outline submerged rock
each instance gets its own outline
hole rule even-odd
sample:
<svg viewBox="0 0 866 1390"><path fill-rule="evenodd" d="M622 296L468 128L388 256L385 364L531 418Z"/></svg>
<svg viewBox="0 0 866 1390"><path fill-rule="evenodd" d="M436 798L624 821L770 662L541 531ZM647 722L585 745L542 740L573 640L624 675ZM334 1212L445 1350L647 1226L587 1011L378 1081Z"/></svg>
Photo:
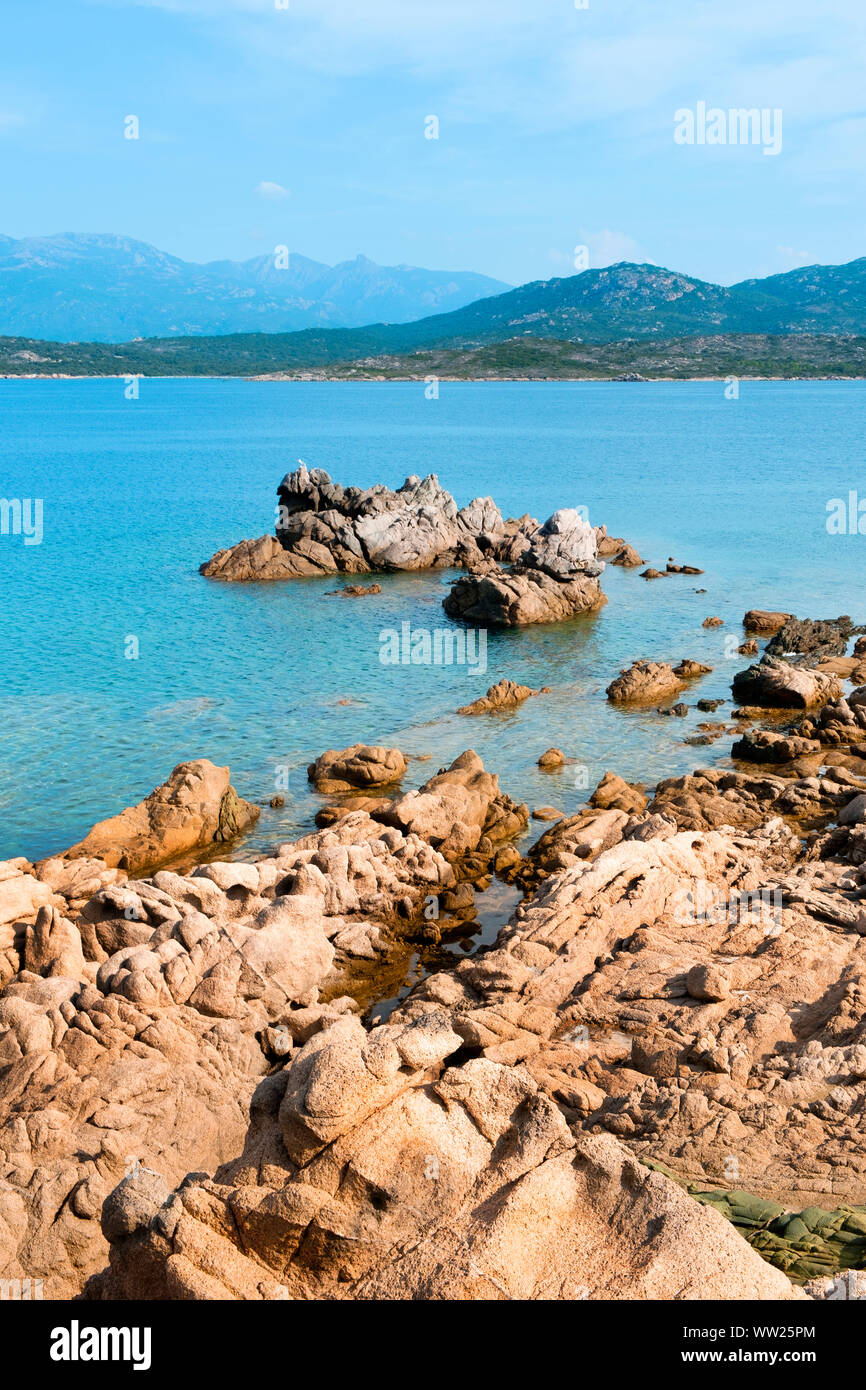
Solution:
<svg viewBox="0 0 866 1390"><path fill-rule="evenodd" d="M485 696L481 697L469 704L458 708L457 713L461 715L470 715L483 714L505 709L514 709L530 697L549 692L550 686L538 690L504 679L489 688Z"/></svg>

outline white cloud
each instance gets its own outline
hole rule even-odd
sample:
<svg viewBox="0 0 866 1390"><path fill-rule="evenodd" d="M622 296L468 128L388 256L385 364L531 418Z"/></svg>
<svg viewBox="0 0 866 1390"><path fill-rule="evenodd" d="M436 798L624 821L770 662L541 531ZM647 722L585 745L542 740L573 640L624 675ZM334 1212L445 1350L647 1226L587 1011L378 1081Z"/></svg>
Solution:
<svg viewBox="0 0 866 1390"><path fill-rule="evenodd" d="M548 259L555 268L557 275L564 277L579 273L581 267L576 261L578 251L585 247L589 253L588 269L599 269L622 262L645 262L647 258L634 238L624 233L609 228L591 232L579 227L575 241L575 246L567 251L559 248L548 251Z"/></svg>
<svg viewBox="0 0 866 1390"><path fill-rule="evenodd" d="M94 3L150 6L205 24L223 26L229 39L259 64L278 64L327 78L395 71L438 84L442 111L470 121L506 117L537 127L563 128L577 121L623 120L632 135L659 130L666 112L669 127L675 109L703 98L718 106L784 107L786 128L854 115L862 110L862 53L866 44L866 5L856 0L727 0L723 6L712 0L591 0L590 8L580 12L565 0L372 0L289 0L287 9L278 9L274 0L90 0Z"/></svg>
<svg viewBox="0 0 866 1390"><path fill-rule="evenodd" d="M790 246L778 245L775 249L785 271L816 263L819 258L806 251L798 250Z"/></svg>
<svg viewBox="0 0 866 1390"><path fill-rule="evenodd" d="M270 181L262 181L256 187L255 192L264 198L274 200L285 198L290 196L289 190L278 183Z"/></svg>

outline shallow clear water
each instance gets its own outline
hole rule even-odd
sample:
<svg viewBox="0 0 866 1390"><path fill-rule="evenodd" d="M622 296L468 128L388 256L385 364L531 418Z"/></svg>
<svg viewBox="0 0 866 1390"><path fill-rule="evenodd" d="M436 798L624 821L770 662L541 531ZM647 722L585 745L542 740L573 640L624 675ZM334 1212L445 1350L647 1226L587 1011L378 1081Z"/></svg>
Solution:
<svg viewBox="0 0 866 1390"><path fill-rule="evenodd" d="M308 830L318 801L306 786L305 765L322 750L359 741L393 743L433 760L411 764L408 786L471 745L514 797L572 812L587 796L574 766L546 775L534 763L553 744L583 765L590 789L608 768L647 783L725 758L731 741L696 749L682 742L705 717L694 709L682 720L611 708L603 689L634 657L699 658L715 669L683 698L729 697L731 675L745 663L725 650L747 607L784 608L804 616L866 615L863 575L866 536L827 534L827 501L866 487L862 458L864 383L743 383L737 402L717 383L597 384L443 384L432 402L419 384L143 380L138 401L125 400L123 381L0 381L1 497L44 498L44 542L26 547L21 536L0 535L0 768L0 856L40 857L79 840L93 822L142 798L183 759L204 756L229 766L240 794L266 804L291 766L285 808L266 809L243 854ZM505 515L546 516L559 506L587 505L591 521L627 538L659 569L669 557L703 567L705 575L649 582L609 566L602 581L610 602L599 615L566 624L490 635L484 674L460 667L381 666L379 634L384 627L446 627L440 603L450 576L441 573L385 576L382 595L352 600L325 596L335 579L227 586L200 577L197 566L220 547L273 529L276 484L300 458L344 483L399 485L409 473L436 472L461 505L475 495L492 494ZM503 676L554 690L509 715L466 719L453 712ZM139 659L124 658L127 637L139 638ZM728 625L712 632L700 625L712 613Z"/></svg>

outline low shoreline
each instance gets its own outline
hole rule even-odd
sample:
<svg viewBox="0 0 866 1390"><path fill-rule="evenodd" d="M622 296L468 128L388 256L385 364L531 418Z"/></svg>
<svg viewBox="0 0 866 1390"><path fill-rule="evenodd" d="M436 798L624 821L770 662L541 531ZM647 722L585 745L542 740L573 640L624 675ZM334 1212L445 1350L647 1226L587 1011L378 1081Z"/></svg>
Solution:
<svg viewBox="0 0 866 1390"><path fill-rule="evenodd" d="M29 373L0 373L0 380L51 381L100 381L137 379L160 381L235 381L283 383L364 384L383 383L427 384L427 377L420 375L351 375L262 374L250 375L181 373L166 375L132 372L108 374ZM439 374L435 380L452 384L614 384L631 385L725 383L731 378L722 375L668 376L655 376L632 380L617 376L524 376L510 375L469 377ZM866 381L866 375L767 376L742 374L735 377L738 382L781 382L799 384Z"/></svg>

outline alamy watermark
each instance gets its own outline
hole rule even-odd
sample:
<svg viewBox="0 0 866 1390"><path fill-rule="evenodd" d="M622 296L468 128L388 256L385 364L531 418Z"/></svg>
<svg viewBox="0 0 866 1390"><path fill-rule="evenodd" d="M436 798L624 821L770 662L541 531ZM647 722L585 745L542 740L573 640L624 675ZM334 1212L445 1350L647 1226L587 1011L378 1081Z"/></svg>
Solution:
<svg viewBox="0 0 866 1390"><path fill-rule="evenodd" d="M695 109L681 108L674 113L674 141L680 145L715 145L762 146L764 156L775 156L781 153L783 136L783 112L781 108L729 108L709 107L705 100L697 101Z"/></svg>
<svg viewBox="0 0 866 1390"><path fill-rule="evenodd" d="M826 529L829 535L866 535L866 497L860 499L856 490L850 490L847 497L830 499L826 505L827 516L826 521Z"/></svg>
<svg viewBox="0 0 866 1390"><path fill-rule="evenodd" d="M23 535L25 545L38 545L42 543L43 535L43 499L19 498L0 498L0 535Z"/></svg>
<svg viewBox="0 0 866 1390"><path fill-rule="evenodd" d="M403 621L399 630L395 628L382 629L379 634L379 660L382 665L464 666L475 674L483 675L487 669L487 629L441 629L413 628L409 621Z"/></svg>

